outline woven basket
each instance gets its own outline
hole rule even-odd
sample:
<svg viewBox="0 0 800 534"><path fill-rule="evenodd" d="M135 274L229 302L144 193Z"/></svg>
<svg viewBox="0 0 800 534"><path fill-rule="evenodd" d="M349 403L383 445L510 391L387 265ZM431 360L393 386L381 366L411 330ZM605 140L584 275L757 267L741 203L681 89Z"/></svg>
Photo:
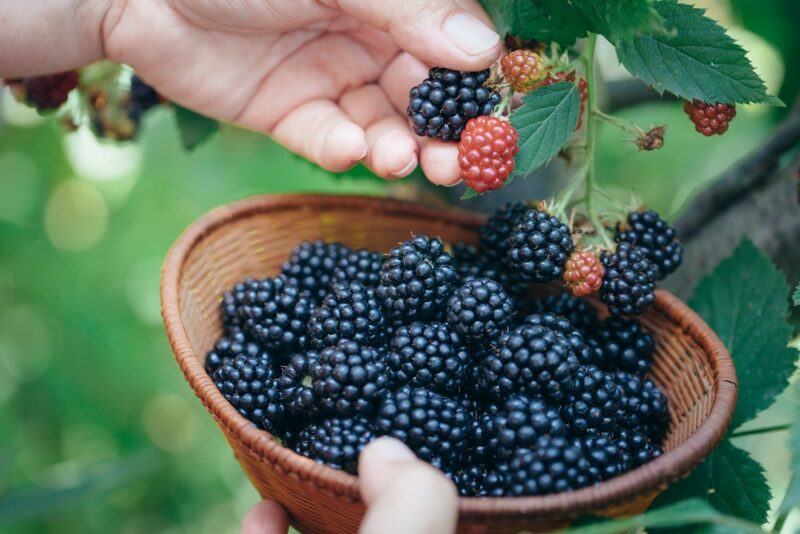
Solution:
<svg viewBox="0 0 800 534"><path fill-rule="evenodd" d="M289 195L257 197L214 210L194 223L179 239L168 254L162 274L162 312L172 349L189 384L219 425L251 482L263 497L278 501L287 509L295 526L304 532L356 532L364 511L356 477L318 464L280 445L271 435L254 427L225 400L203 369L203 358L220 333L218 310L221 294L242 278L275 275L293 246L302 240L319 239L340 241L347 245L385 251L413 233L439 236L448 241L476 242L476 229L484 218L466 212L375 198L330 196ZM655 461L602 484L572 492L542 497L493 498L461 498L459 504L459 532L494 532L537 531L566 526L575 516L590 513L608 517L642 513L668 484L688 474L711 451L724 434L731 419L737 394L735 369L721 341L698 315L667 291L658 291L655 302L641 320L657 341L651 377L668 397L671 421L664 454Z"/></svg>

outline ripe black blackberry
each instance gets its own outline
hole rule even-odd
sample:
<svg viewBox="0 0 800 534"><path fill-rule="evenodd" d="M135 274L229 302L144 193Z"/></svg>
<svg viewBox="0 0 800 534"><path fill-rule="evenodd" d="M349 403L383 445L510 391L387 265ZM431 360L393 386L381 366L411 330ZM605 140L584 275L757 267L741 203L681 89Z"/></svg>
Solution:
<svg viewBox="0 0 800 534"><path fill-rule="evenodd" d="M617 382L621 385L623 394L621 426L626 429L642 433L656 445L662 442L669 428L669 421L668 402L666 397L655 384L652 380L630 373L619 371L616 375Z"/></svg>
<svg viewBox="0 0 800 534"><path fill-rule="evenodd" d="M341 259L351 252L349 248L339 243L330 243L320 240L310 242L303 242L294 247L289 259L282 267L282 273L294 281L301 290L308 293L313 301L320 303L327 293L336 268Z"/></svg>
<svg viewBox="0 0 800 534"><path fill-rule="evenodd" d="M429 69L428 78L410 90L407 114L417 135L441 139L447 141L458 141L468 120L483 115L490 115L501 99L499 93L483 85L489 77L489 70L474 72L461 72L439 67Z"/></svg>
<svg viewBox="0 0 800 534"><path fill-rule="evenodd" d="M564 317L553 313L546 312L544 313L533 313L525 317L523 324L543 326L559 332L565 336L571 344L580 364L588 364L593 363L593 354L584 339L584 337L580 331L574 327L570 321Z"/></svg>
<svg viewBox="0 0 800 534"><path fill-rule="evenodd" d="M464 388L470 359L461 337L446 324L414 322L407 326L403 326L397 329L387 349L386 360L387 365L391 370L396 383L406 385L424 387L446 394L457 394Z"/></svg>
<svg viewBox="0 0 800 534"><path fill-rule="evenodd" d="M587 304L584 300L574 296L567 292L563 292L558 294L552 294L544 296L532 302L529 309L529 313L543 313L547 312L564 317L577 329L585 336L597 326L597 315L593 308Z"/></svg>
<svg viewBox="0 0 800 534"><path fill-rule="evenodd" d="M543 283L562 278L564 270L564 265L574 248L569 227L547 212L531 208L527 210L518 220L511 233L508 242L508 249L505 259L510 269L522 279L530 282Z"/></svg>
<svg viewBox="0 0 800 534"><path fill-rule="evenodd" d="M524 393L533 397L542 397L546 400L554 403L560 403L564 397L569 378L579 365L578 359L569 340L560 332L541 326L523 324L500 337L497 350L487 352L482 358L482 362L478 370L478 388L487 399L505 398L514 393Z"/></svg>
<svg viewBox="0 0 800 534"><path fill-rule="evenodd" d="M15 98L19 101L40 111L47 111L57 109L66 102L71 91L79 85L79 75L76 70L47 75L5 80Z"/></svg>
<svg viewBox="0 0 800 534"><path fill-rule="evenodd" d="M348 283L334 283L320 306L315 309L308 325L308 335L313 346L319 349L334 345L343 338L369 345L379 344L384 338L384 315L373 289L365 286L359 282Z"/></svg>
<svg viewBox="0 0 800 534"><path fill-rule="evenodd" d="M459 495L467 497L486 497L493 496L497 497L502 496L503 489L502 485L503 481L502 477L498 471L478 465L468 465L459 470L445 473L454 483L458 489Z"/></svg>
<svg viewBox="0 0 800 534"><path fill-rule="evenodd" d="M589 464L591 479L599 481L607 480L625 473L633 467L630 454L623 447L624 443L608 435L602 434L586 436L581 442L583 453Z"/></svg>
<svg viewBox="0 0 800 534"><path fill-rule="evenodd" d="M244 333L240 330L236 329L228 334L220 337L212 350L208 352L205 361L205 370L210 376L222 365L240 355L250 356L270 359L269 354L261 349L257 344L248 339ZM272 362L274 367L275 362Z"/></svg>
<svg viewBox="0 0 800 534"><path fill-rule="evenodd" d="M311 365L312 387L322 410L331 415L347 417L347 416L371 414L391 383L389 372L385 364L383 351L348 340L342 340L333 346L327 347L320 351L318 360Z"/></svg>
<svg viewBox="0 0 800 534"><path fill-rule="evenodd" d="M373 425L377 435L387 435L399 439L412 449L418 457L440 469L451 470L456 469L463 465L469 446L469 429L474 423L475 416L463 403L424 388L404 387L386 396L379 408Z"/></svg>
<svg viewBox="0 0 800 534"><path fill-rule="evenodd" d="M511 324L516 312L514 304L501 285L496 281L486 278L478 278L466 282L453 292L448 302L447 313L447 321L455 330L473 344L486 346L494 342Z"/></svg>
<svg viewBox="0 0 800 534"><path fill-rule="evenodd" d="M643 374L649 369L655 347L652 335L645 331L639 322L635 320L628 320L618 317L610 317L589 335L586 340L593 354L593 361L602 369L608 371L622 370L634 373Z"/></svg>
<svg viewBox="0 0 800 534"><path fill-rule="evenodd" d="M478 231L479 235L481 252L489 259L500 264L505 258L509 247L509 239L518 221L527 210L527 206L521 202L509 202L495 212Z"/></svg>
<svg viewBox="0 0 800 534"><path fill-rule="evenodd" d="M623 396L623 391L614 374L605 372L594 365L582 365L574 372L568 383L566 399L561 409L561 414L570 434L574 436L596 435L615 429L621 415L624 401Z"/></svg>
<svg viewBox="0 0 800 534"><path fill-rule="evenodd" d="M139 111L143 113L156 106L162 103L162 99L155 89L143 81L138 75L134 75L131 80L130 95L131 100L136 103Z"/></svg>
<svg viewBox="0 0 800 534"><path fill-rule="evenodd" d="M376 288L380 281L380 272L383 260L383 254L363 249L351 250L340 256L333 273L333 280L336 282L359 282L368 287Z"/></svg>
<svg viewBox="0 0 800 534"><path fill-rule="evenodd" d="M301 292L299 288L283 274L276 277L259 280L249 279L236 285L231 291L225 293L221 305L223 323L228 329L240 327L265 349L276 353L291 351L301 348L305 343L305 332L312 309L312 304Z"/></svg>
<svg viewBox="0 0 800 534"><path fill-rule="evenodd" d="M481 422L486 426L487 449L494 460L506 460L510 458L516 449L533 447L542 435L561 436L566 434L566 426L556 409L550 407L543 400L531 398L525 395L514 395L494 409L490 409L486 417L481 418Z"/></svg>
<svg viewBox="0 0 800 534"><path fill-rule="evenodd" d="M604 251L601 255L601 260L606 270L600 292L600 298L607 306L612 315L637 315L642 313L654 300L655 277L656 271L647 256L647 252L626 242L618 244L615 252Z"/></svg>
<svg viewBox="0 0 800 534"><path fill-rule="evenodd" d="M534 495L546 495L575 490L597 482L578 440L557 436L541 436L533 448L518 449L509 462L504 483L505 495L511 496Z"/></svg>
<svg viewBox="0 0 800 534"><path fill-rule="evenodd" d="M625 242L645 250L650 261L656 269L656 280L661 280L676 270L682 262L683 247L676 238L677 231L664 220L653 210L646 211L633 212L628 215L626 225L617 225L615 239L618 243Z"/></svg>
<svg viewBox="0 0 800 534"><path fill-rule="evenodd" d="M645 435L634 430L621 429L612 435L615 444L622 454L625 462L631 469L647 463L662 455L664 451L659 445L655 444Z"/></svg>
<svg viewBox="0 0 800 534"><path fill-rule="evenodd" d="M252 422L259 428L270 430L279 422L283 414L283 408L279 401L271 363L268 358L240 355L220 366L213 374L212 378L216 386L223 395L239 413Z"/></svg>
<svg viewBox="0 0 800 534"><path fill-rule="evenodd" d="M475 246L457 242L453 247L452 255L454 259L457 272L463 283L478 278L486 278L491 279L499 283L510 297L517 299L523 297L527 289L527 284L521 281L500 262L491 259L480 251Z"/></svg>
<svg viewBox="0 0 800 534"><path fill-rule="evenodd" d="M344 470L352 474L356 474L358 457L363 448L374 438L370 422L362 417L343 418L337 417L332 417L310 424L299 433L294 447L295 451L314 460L319 463Z"/></svg>
<svg viewBox="0 0 800 534"><path fill-rule="evenodd" d="M296 421L307 421L317 417L319 402L312 386L311 367L318 361L319 355L316 351L306 351L290 356L288 363L284 366L276 384L281 402L289 418Z"/></svg>
<svg viewBox="0 0 800 534"><path fill-rule="evenodd" d="M425 236L417 236L391 249L381 268L381 280L376 293L389 319L399 319L408 321L433 319L444 310L449 296L458 281L452 257L445 251L443 243L438 239Z"/></svg>

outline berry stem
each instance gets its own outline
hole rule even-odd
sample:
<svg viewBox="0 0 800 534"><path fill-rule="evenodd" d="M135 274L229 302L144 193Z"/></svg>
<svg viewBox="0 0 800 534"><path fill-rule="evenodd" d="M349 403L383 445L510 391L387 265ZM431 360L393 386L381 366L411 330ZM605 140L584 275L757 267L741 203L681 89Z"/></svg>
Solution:
<svg viewBox="0 0 800 534"><path fill-rule="evenodd" d="M507 91L500 102L492 113L492 116L499 118L501 118L505 115L510 115L510 109L514 93L514 90L509 86Z"/></svg>
<svg viewBox="0 0 800 534"><path fill-rule="evenodd" d="M608 114L598 109L593 109L592 114L596 117L628 133L638 136L644 135L643 129L631 122Z"/></svg>

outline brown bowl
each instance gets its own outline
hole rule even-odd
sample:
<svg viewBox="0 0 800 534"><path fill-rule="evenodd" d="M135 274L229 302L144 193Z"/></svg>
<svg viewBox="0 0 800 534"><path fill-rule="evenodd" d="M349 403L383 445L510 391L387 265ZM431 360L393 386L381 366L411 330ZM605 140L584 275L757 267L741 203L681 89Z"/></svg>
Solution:
<svg viewBox="0 0 800 534"><path fill-rule="evenodd" d="M284 447L268 433L257 429L226 401L204 370L203 359L220 333L218 306L223 292L245 277L276 275L294 245L303 240L320 239L339 241L350 246L384 250L409 237L410 233L436 235L450 242L477 242L476 230L484 217L459 210L429 207L386 199L348 196L282 195L252 198L213 210L189 227L170 250L162 272L162 314L173 352L189 384L219 425L251 482L263 497L277 501L287 509L294 525L304 532L356 532L364 512L356 477L316 463ZM733 414L737 393L737 380L730 356L718 337L699 316L669 292L657 291L655 304L640 319L656 339L652 378L669 398L670 429L664 444L665 454L654 461L599 485L551 496L504 498L462 498L459 502L459 532L542 530L566 526L574 518L585 513L607 516L631 515L644 511L667 485L688 474L714 447L724 435Z"/></svg>

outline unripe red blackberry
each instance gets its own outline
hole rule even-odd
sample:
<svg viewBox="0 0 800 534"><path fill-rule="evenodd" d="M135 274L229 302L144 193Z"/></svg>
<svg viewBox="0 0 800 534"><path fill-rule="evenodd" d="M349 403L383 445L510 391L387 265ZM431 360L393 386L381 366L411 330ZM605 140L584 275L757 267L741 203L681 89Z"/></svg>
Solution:
<svg viewBox="0 0 800 534"><path fill-rule="evenodd" d="M10 79L6 81L15 97L20 101L41 111L52 110L56 109L66 102L70 92L78 86L79 78L76 70L56 74L18 79Z"/></svg>
<svg viewBox="0 0 800 534"><path fill-rule="evenodd" d="M582 77L578 79L577 83L581 99L580 111L578 121L575 129L577 130L581 128L584 115L588 100L588 86L585 78ZM540 85L542 87L565 81L569 81L575 83L575 72L562 72L551 73Z"/></svg>
<svg viewBox="0 0 800 534"><path fill-rule="evenodd" d="M527 93L534 89L536 85L546 77L548 73L548 66L544 58L538 54L530 50L520 49L508 53L501 59L501 65L504 78L516 92Z"/></svg>
<svg viewBox="0 0 800 534"><path fill-rule="evenodd" d="M467 186L479 193L501 188L515 167L514 157L519 150L518 144L519 138L518 132L511 123L506 120L489 116L482 116L468 120L458 145L458 161L460 169L460 176Z"/></svg>
<svg viewBox="0 0 800 534"><path fill-rule="evenodd" d="M586 296L599 290L601 286L605 270L598 256L592 252L587 250L574 251L566 262L563 277L565 284L572 294L578 297Z"/></svg>
<svg viewBox="0 0 800 534"><path fill-rule="evenodd" d="M684 101L684 110L689 116L695 127L696 131L706 136L721 135L725 133L728 129L730 121L736 116L736 110L733 104L718 103L712 104L698 100L688 101Z"/></svg>

